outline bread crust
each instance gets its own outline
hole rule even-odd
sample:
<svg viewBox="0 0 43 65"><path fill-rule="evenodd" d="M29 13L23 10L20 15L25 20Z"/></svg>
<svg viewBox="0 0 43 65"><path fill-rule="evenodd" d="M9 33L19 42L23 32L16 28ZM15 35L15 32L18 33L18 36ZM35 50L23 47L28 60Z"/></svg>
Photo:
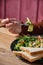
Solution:
<svg viewBox="0 0 43 65"><path fill-rule="evenodd" d="M13 53L18 56L20 56L26 60L30 62L33 62L43 57L43 54L39 54L35 56L32 56L26 52L16 51L16 52L15 54L15 50Z"/></svg>
<svg viewBox="0 0 43 65"><path fill-rule="evenodd" d="M36 48L37 50L36 51L34 50L35 48L29 48L29 47L20 47L20 48L22 51L26 52L31 55L43 54L43 48L41 48L42 50L40 50L40 48ZM31 50L33 50L32 52ZM30 49L31 49L31 50ZM39 49L39 50L38 50Z"/></svg>

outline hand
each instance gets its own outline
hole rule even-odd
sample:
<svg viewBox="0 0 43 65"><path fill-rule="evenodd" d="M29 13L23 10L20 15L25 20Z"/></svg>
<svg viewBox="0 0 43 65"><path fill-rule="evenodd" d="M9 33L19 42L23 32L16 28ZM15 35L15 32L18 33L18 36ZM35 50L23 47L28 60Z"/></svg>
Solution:
<svg viewBox="0 0 43 65"><path fill-rule="evenodd" d="M2 19L1 22L4 26L5 25L6 28L12 33L17 34L21 32L21 27L20 23L16 21L16 18L13 22L11 19L7 18L6 19Z"/></svg>

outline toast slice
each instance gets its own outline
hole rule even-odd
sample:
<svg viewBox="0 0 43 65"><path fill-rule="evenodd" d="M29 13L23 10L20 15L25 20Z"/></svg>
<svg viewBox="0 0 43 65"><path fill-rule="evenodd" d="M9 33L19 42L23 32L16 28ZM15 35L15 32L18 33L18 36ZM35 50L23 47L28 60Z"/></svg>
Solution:
<svg viewBox="0 0 43 65"><path fill-rule="evenodd" d="M43 52L43 48L34 48L24 47L20 47L21 50L26 52L31 55L33 55L42 54Z"/></svg>
<svg viewBox="0 0 43 65"><path fill-rule="evenodd" d="M18 56L20 56L26 60L30 62L33 62L42 58L43 56L43 54L39 54L34 56L31 55L26 52L20 51L13 51L14 54Z"/></svg>
<svg viewBox="0 0 43 65"><path fill-rule="evenodd" d="M18 56L21 56L23 51L13 51L14 54Z"/></svg>

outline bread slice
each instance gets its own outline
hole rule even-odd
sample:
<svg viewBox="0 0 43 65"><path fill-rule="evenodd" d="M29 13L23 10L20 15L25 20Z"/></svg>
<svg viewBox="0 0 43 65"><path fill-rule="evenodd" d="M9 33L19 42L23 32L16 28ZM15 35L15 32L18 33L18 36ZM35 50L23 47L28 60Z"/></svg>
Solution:
<svg viewBox="0 0 43 65"><path fill-rule="evenodd" d="M21 56L21 55L23 51L13 51L14 54L20 56Z"/></svg>
<svg viewBox="0 0 43 65"><path fill-rule="evenodd" d="M20 51L14 51L12 52L18 56L20 56L26 60L30 62L34 62L34 61L38 60L43 57L43 54L39 54L34 56L31 55L26 52Z"/></svg>
<svg viewBox="0 0 43 65"><path fill-rule="evenodd" d="M21 50L26 52L30 54L30 55L34 55L41 54L43 53L43 48L34 48L24 47L20 47Z"/></svg>

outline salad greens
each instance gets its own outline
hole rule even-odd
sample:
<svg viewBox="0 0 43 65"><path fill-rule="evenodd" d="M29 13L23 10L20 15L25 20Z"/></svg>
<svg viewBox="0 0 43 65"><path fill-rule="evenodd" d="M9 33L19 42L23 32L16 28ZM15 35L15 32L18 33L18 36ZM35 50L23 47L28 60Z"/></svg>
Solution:
<svg viewBox="0 0 43 65"><path fill-rule="evenodd" d="M37 37L31 36L32 37L28 36L25 35L20 37L19 36L17 44L15 44L14 49L15 50L19 51L21 46L26 47L33 47L34 48L43 47L42 44L43 44L41 40L40 42L40 39L36 38Z"/></svg>

